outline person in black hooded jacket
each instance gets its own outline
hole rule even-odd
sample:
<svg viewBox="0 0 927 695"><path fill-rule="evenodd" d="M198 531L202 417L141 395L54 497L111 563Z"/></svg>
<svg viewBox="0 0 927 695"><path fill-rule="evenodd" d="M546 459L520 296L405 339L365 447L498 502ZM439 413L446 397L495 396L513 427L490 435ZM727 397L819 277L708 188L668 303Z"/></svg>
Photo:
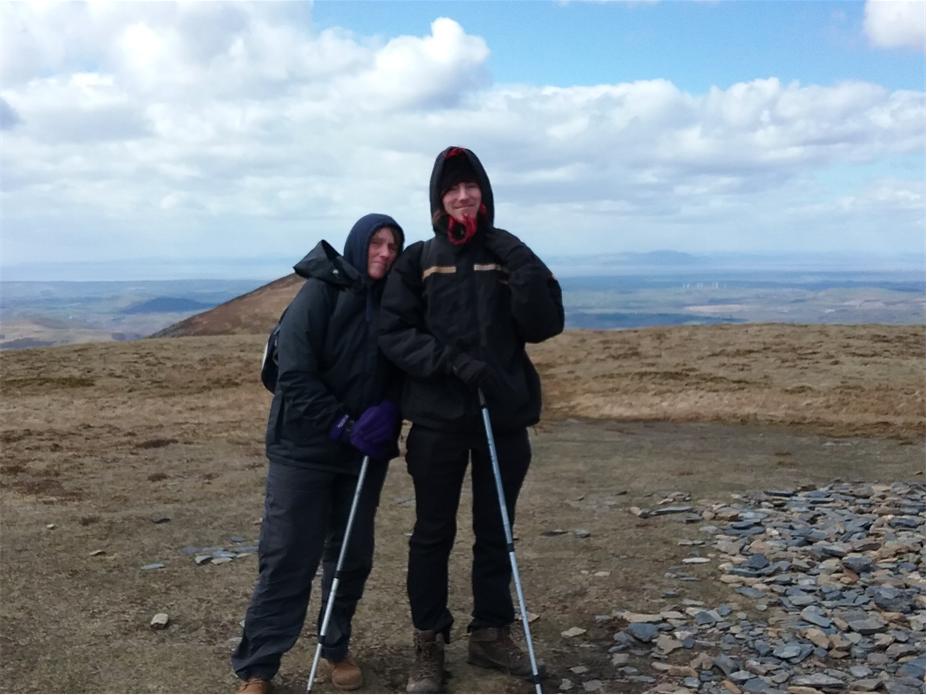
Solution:
<svg viewBox="0 0 927 695"><path fill-rule="evenodd" d="M510 591L511 570L477 393L481 389L489 407L509 517L513 522L516 500L531 459L527 428L539 420L541 408L540 379L525 351L525 343L542 341L562 332L564 322L561 289L548 268L525 244L509 232L494 227L494 201L489 179L479 159L468 148L450 147L438 154L429 184L434 238L411 245L398 259L388 278L381 309L380 345L385 355L406 374L400 410L413 424L407 440L407 463L416 492L416 521L410 543L407 585L414 628L415 662L407 684L407 692L438 692L442 684L444 643L448 641L453 618L448 609L448 559L455 538L457 509L468 460L472 461L472 513L475 538L472 569L473 612L469 628L469 661L522 676L531 676L529 660L509 635L514 612Z"/></svg>
<svg viewBox="0 0 927 695"><path fill-rule="evenodd" d="M264 512L259 543L259 578L246 614L242 638L232 657L232 666L241 680L240 692L269 692L283 654L295 644L307 612L311 583L321 559L323 570L319 619L321 625L363 456L371 457L359 502L322 653L330 666L332 683L339 689L352 690L362 686L362 672L349 652L351 620L373 562L374 518L389 459L398 455L397 440L400 423L397 399L400 376L378 350L375 327L386 274L404 245L403 231L391 216L370 213L354 223L341 256L324 239L293 269L307 279L281 319L278 347L278 376L266 432L266 450L269 461Z"/></svg>

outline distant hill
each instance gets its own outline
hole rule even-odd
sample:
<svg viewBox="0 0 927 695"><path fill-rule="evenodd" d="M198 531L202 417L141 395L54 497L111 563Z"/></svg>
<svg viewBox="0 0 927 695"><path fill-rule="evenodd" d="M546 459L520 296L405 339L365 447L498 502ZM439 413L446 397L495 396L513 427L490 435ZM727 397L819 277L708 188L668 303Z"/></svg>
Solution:
<svg viewBox="0 0 927 695"><path fill-rule="evenodd" d="M204 312L193 315L156 333L150 337L174 337L220 335L241 335L266 333L271 329L284 309L295 295L304 282L304 278L292 273Z"/></svg>
<svg viewBox="0 0 927 695"><path fill-rule="evenodd" d="M122 310L118 313L125 314L170 313L200 311L211 308L213 304L206 303L186 298L166 297L157 297L133 305Z"/></svg>

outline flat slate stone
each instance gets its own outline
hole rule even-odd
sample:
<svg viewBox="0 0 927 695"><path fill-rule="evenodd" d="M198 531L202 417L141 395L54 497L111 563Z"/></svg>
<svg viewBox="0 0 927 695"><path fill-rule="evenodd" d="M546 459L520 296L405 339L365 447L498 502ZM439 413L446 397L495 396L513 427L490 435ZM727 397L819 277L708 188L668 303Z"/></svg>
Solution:
<svg viewBox="0 0 927 695"><path fill-rule="evenodd" d="M801 653L801 645L797 643L789 643L773 650L773 655L781 659L790 659L798 657Z"/></svg>
<svg viewBox="0 0 927 695"><path fill-rule="evenodd" d="M850 629L862 635L869 635L879 632L885 628L885 623L878 618L874 617L868 617L868 618L856 620L848 621Z"/></svg>
<svg viewBox="0 0 927 695"><path fill-rule="evenodd" d="M824 615L818 607L809 605L802 610L800 614L803 619L817 626L826 628L831 626L832 622L831 619Z"/></svg>
<svg viewBox="0 0 927 695"><path fill-rule="evenodd" d="M819 688L823 687L840 688L844 687L844 681L822 673L813 673L815 674L797 676L791 680L793 685L813 687Z"/></svg>
<svg viewBox="0 0 927 695"><path fill-rule="evenodd" d="M672 514L692 512L694 508L691 506L665 506L656 508L650 511L650 514L654 516Z"/></svg>
<svg viewBox="0 0 927 695"><path fill-rule="evenodd" d="M771 683L763 677L753 677L740 685L741 689L746 693L771 693L776 692Z"/></svg>
<svg viewBox="0 0 927 695"><path fill-rule="evenodd" d="M586 629L574 626L565 631L561 632L561 636L568 638L575 637L587 633Z"/></svg>
<svg viewBox="0 0 927 695"><path fill-rule="evenodd" d="M656 626L650 623L634 622L629 624L628 628L626 630L629 634L638 640L644 642L651 642L657 637L659 630Z"/></svg>

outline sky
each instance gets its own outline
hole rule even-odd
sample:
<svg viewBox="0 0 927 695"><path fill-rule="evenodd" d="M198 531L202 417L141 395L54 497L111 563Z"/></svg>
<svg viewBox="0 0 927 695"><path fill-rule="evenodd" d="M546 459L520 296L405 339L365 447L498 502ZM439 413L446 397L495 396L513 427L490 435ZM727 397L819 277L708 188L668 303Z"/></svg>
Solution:
<svg viewBox="0 0 927 695"><path fill-rule="evenodd" d="M412 241L432 235L427 189L434 158L446 145L467 145L481 158L494 187L497 225L524 239L543 259L672 249L689 253L845 255L867 259L925 255L925 2L921 0L847 2L617 1L138 3L93 1L0 3L0 279L97 279L282 275L323 237L340 248L353 221L371 211L394 215Z"/></svg>

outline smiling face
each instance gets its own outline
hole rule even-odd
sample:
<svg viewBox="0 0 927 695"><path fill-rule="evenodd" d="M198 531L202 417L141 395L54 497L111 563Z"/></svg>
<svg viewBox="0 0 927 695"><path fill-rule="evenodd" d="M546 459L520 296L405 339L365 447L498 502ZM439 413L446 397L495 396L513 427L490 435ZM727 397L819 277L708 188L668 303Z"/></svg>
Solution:
<svg viewBox="0 0 927 695"><path fill-rule="evenodd" d="M475 219L482 201L480 186L475 182L460 182L449 189L442 195L442 202L445 212L457 221L462 223L466 217Z"/></svg>
<svg viewBox="0 0 927 695"><path fill-rule="evenodd" d="M395 233L390 227L381 227L371 236L368 248L368 259L367 266L368 276L374 280L380 280L387 274L398 254L398 246Z"/></svg>

